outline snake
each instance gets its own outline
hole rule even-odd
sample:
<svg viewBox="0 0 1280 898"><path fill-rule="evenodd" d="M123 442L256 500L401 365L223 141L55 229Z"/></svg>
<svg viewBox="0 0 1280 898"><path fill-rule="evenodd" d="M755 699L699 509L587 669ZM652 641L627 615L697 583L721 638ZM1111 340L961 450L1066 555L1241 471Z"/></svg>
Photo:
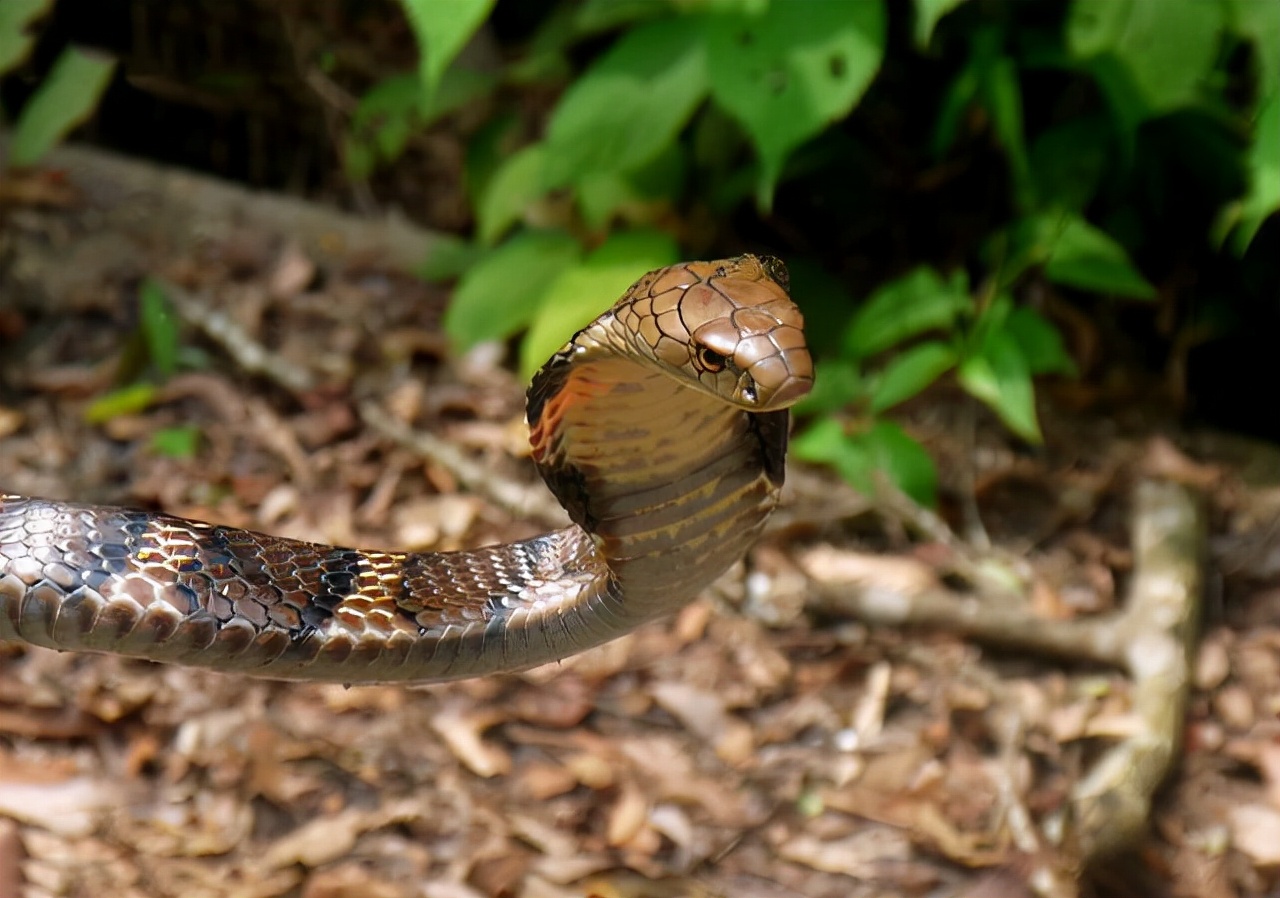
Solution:
<svg viewBox="0 0 1280 898"><path fill-rule="evenodd" d="M745 255L725 260L683 263L650 271L633 284L614 305L574 335L533 377L525 398L533 463L572 521L570 526L525 540L453 552L380 552L323 545L141 510L0 494L0 640L69 651L103 653L276 679L347 683L434 682L523 670L595 647L683 607L746 554L780 499L791 408L815 382L813 364L785 265L771 256Z"/></svg>

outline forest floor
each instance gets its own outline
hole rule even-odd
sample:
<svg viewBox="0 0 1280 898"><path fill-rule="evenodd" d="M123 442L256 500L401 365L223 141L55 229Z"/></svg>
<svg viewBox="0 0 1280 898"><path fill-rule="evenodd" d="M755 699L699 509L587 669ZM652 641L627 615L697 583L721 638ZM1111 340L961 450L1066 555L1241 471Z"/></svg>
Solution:
<svg viewBox="0 0 1280 898"><path fill-rule="evenodd" d="M428 687L283 684L134 661L0 645L0 896L424 898L712 898L1085 895L1220 898L1277 894L1280 872L1280 450L1220 434L1185 431L1122 390L1081 400L1069 386L1044 400L1045 448L1028 452L944 387L910 407L906 423L941 463L945 520L965 536L958 546L923 535L823 472L793 466L785 513L740 567L680 614L583 655L525 673ZM524 537L554 525L523 442L522 386L503 366L500 346L452 357L438 327L448 294L402 273L417 238L379 222L340 226L299 206L284 214L261 196L226 205L189 183L121 186L74 154L62 156L63 177L40 176L0 188L0 484L6 492L148 508L322 542L390 549L447 550ZM1134 699L1128 674L1100 664L982 645L940 628L888 628L813 610L812 551L839 551L888 583L902 564L941 569L956 551L1025 563L1029 607L1048 621L1089 620L1121 605L1133 573L1130 514L1136 482L1154 469L1195 492L1209 526L1203 609L1179 758L1136 845L1079 875L1065 805L1107 746L1135 731ZM109 391L141 379L137 288L153 276L266 352L237 356L207 328L183 330L183 370L159 385L146 408L119 407L92 425L85 415ZM429 432L486 471L484 482L463 486L451 455L412 437ZM195 432L194 455L157 450Z"/></svg>

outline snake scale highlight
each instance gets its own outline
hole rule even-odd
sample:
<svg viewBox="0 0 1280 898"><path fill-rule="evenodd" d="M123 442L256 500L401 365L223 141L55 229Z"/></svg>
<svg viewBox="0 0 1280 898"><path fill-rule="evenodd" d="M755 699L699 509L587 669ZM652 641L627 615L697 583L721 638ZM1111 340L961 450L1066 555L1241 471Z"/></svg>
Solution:
<svg viewBox="0 0 1280 898"><path fill-rule="evenodd" d="M745 257L672 266L644 275L615 305L578 333L536 374L526 396L533 457L546 483L568 511L574 526L520 542L453 553L390 553L325 546L136 510L0 495L0 639L65 650L102 652L268 677L346 682L438 681L527 668L598 645L683 606L745 553L775 505L782 484L790 405L807 393L814 379L800 312L789 298L786 268L772 257Z"/></svg>

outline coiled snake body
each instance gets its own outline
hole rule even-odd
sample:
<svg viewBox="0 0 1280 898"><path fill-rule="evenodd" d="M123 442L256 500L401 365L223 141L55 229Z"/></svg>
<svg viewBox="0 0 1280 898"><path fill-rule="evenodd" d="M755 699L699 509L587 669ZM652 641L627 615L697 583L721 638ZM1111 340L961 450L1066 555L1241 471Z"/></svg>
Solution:
<svg viewBox="0 0 1280 898"><path fill-rule="evenodd" d="M745 256L730 260L671 266L644 275L613 307L579 332L536 375L526 397L534 459L545 481L571 515L573 526L520 542L455 553L384 553L318 545L141 511L0 495L0 638L67 650L103 652L276 678L356 682L444 680L526 668L600 644L685 604L744 553L778 500L787 438L788 409L812 384L811 361L783 265L772 258Z"/></svg>

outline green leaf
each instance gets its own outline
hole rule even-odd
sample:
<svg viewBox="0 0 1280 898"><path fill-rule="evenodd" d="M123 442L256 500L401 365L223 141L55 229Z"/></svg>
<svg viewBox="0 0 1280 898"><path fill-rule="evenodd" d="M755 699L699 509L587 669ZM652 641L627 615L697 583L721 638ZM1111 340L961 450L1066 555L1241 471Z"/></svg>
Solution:
<svg viewBox="0 0 1280 898"><path fill-rule="evenodd" d="M864 358L894 346L903 341L931 330L950 330L959 315L971 306L971 302L960 278L947 283L931 268L921 267L875 291L855 315L844 337L844 350L852 359Z"/></svg>
<svg viewBox="0 0 1280 898"><path fill-rule="evenodd" d="M1021 208L1030 208L1034 203L1034 199L1024 132L1021 88L1018 77L1018 66L1012 58L1002 54L992 60L984 74L983 89L985 104L989 110L996 135L1008 156L1017 199Z"/></svg>
<svg viewBox="0 0 1280 898"><path fill-rule="evenodd" d="M48 12L52 5L53 0L5 0L0 5L0 75L18 65L25 60L34 42L34 37L27 32L28 27L36 20Z"/></svg>
<svg viewBox="0 0 1280 898"><path fill-rule="evenodd" d="M151 438L150 447L156 454L173 458L193 458L197 453L201 437L201 431L197 426L183 426L166 428L156 431Z"/></svg>
<svg viewBox="0 0 1280 898"><path fill-rule="evenodd" d="M537 143L523 148L509 157L492 175L483 190L476 211L478 224L477 235L482 244L491 245L524 216L526 210L545 193L545 170L548 153L547 144Z"/></svg>
<svg viewBox="0 0 1280 898"><path fill-rule="evenodd" d="M438 283L456 278L477 264L490 251L486 248L452 235L441 233L436 236L431 243L426 260L416 270L417 276L428 282Z"/></svg>
<svg viewBox="0 0 1280 898"><path fill-rule="evenodd" d="M1005 329L993 329L988 334L978 352L962 361L958 367L957 378L965 390L991 408L1011 431L1029 442L1040 443L1042 439L1036 414L1030 368L1014 335Z"/></svg>
<svg viewBox="0 0 1280 898"><path fill-rule="evenodd" d="M410 24L418 44L420 55L419 70L424 92L428 96L434 94L445 70L483 23L496 0L402 0Z"/></svg>
<svg viewBox="0 0 1280 898"><path fill-rule="evenodd" d="M927 341L912 347L891 360L883 369L873 393L871 408L873 412L879 413L918 394L957 363L958 355L952 345L938 341Z"/></svg>
<svg viewBox="0 0 1280 898"><path fill-rule="evenodd" d="M10 146L10 165L20 168L34 165L65 135L91 115L116 65L116 60L68 47L62 52L54 66L19 114Z"/></svg>
<svg viewBox="0 0 1280 898"><path fill-rule="evenodd" d="M803 416L824 414L862 403L867 397L866 383L858 364L842 359L820 359L816 364L816 374L813 388L794 408L797 415Z"/></svg>
<svg viewBox="0 0 1280 898"><path fill-rule="evenodd" d="M1110 126L1102 113L1070 119L1047 129L1038 136L1030 148L1029 163L1038 201L1042 206L1062 208L1078 213L1083 210L1095 195L1103 173L1109 163L1113 145Z"/></svg>
<svg viewBox="0 0 1280 898"><path fill-rule="evenodd" d="M671 10L671 4L657 0L585 0L574 16L573 24L577 33L587 35L612 30L669 14Z"/></svg>
<svg viewBox="0 0 1280 898"><path fill-rule="evenodd" d="M460 280L443 319L444 329L455 345L464 350L482 341L505 338L527 326L536 313L550 284L579 258L581 249L573 238L561 232L547 231L528 231L520 234L486 254Z"/></svg>
<svg viewBox="0 0 1280 898"><path fill-rule="evenodd" d="M1213 229L1220 242L1228 232L1232 232L1232 251L1239 256L1243 255L1266 219L1280 210L1280 86L1264 102L1254 125L1254 141L1248 152L1249 188L1244 198L1225 207Z"/></svg>
<svg viewBox="0 0 1280 898"><path fill-rule="evenodd" d="M656 231L638 230L615 234L582 261L565 269L549 284L521 347L521 373L527 379L578 330L608 308L645 272L674 263L680 253L675 242L669 235Z"/></svg>
<svg viewBox="0 0 1280 898"><path fill-rule="evenodd" d="M1066 215L1058 231L1044 267L1045 275L1050 281L1083 290L1138 299L1155 299L1155 288L1136 270L1124 248L1111 237L1076 215Z"/></svg>
<svg viewBox="0 0 1280 898"><path fill-rule="evenodd" d="M923 50L927 48L938 21L951 11L963 4L966 0L915 0L915 22L914 35L917 48Z"/></svg>
<svg viewBox="0 0 1280 898"><path fill-rule="evenodd" d="M763 163L757 201L767 208L786 159L796 147L851 111L880 67L884 51L886 20L884 4L878 0L838 3L815 0L790 0L773 3L764 14L754 17L715 14L707 19L706 38L712 93L717 103L732 114L749 134Z"/></svg>
<svg viewBox="0 0 1280 898"><path fill-rule="evenodd" d="M84 417L89 424L99 424L122 416L139 413L149 407L155 400L158 388L152 383L140 382L110 392L94 400L85 410Z"/></svg>
<svg viewBox="0 0 1280 898"><path fill-rule="evenodd" d="M698 31L681 19L666 19L639 26L619 39L616 44L568 89L557 106L547 127L544 187L551 188L597 173L631 171L652 160L672 144L706 94L706 57Z"/></svg>
<svg viewBox="0 0 1280 898"><path fill-rule="evenodd" d="M801 460L831 465L845 481L866 495L875 495L875 473L881 472L900 489L922 504L933 505L936 500L936 471L932 461L922 447L892 422L880 421L863 433L847 433L839 420L828 418L815 422L811 428L800 433L792 442L792 453Z"/></svg>
<svg viewBox="0 0 1280 898"><path fill-rule="evenodd" d="M836 418L825 418L814 422L810 428L798 434L791 442L791 452L796 458L804 461L832 466L846 483L867 495L874 495L874 464L870 447L856 435L846 433L844 425Z"/></svg>
<svg viewBox="0 0 1280 898"><path fill-rule="evenodd" d="M445 72L434 94L426 98L421 80L417 75L396 75L375 84L361 97L352 116L344 151L344 162L349 176L354 180L366 179L378 162L389 162L399 158L413 133L426 127L434 121L478 99L492 88L497 79L488 74L455 67Z"/></svg>
<svg viewBox="0 0 1280 898"><path fill-rule="evenodd" d="M1024 306L1013 308L1002 325L1012 337L1026 359L1031 375L1052 374L1075 376L1077 372L1075 363L1065 348L1059 330L1033 309Z"/></svg>
<svg viewBox="0 0 1280 898"><path fill-rule="evenodd" d="M1206 0L1073 0L1065 27L1069 52L1079 61L1116 62L1119 67L1095 66L1093 70L1126 119L1135 119L1128 124L1198 101L1215 63L1226 18L1223 3Z"/></svg>
<svg viewBox="0 0 1280 898"><path fill-rule="evenodd" d="M684 155L678 146L673 144L655 159L638 170L628 173L601 173L584 177L578 182L577 198L586 226L593 230L604 230L616 213L622 213L627 220L634 222L654 219L662 208L667 208L679 197L684 176Z"/></svg>
<svg viewBox="0 0 1280 898"><path fill-rule="evenodd" d="M1280 4L1266 0L1227 0L1227 7L1232 31L1245 37L1252 42L1258 61L1258 83L1264 96L1280 90Z"/></svg>
<svg viewBox="0 0 1280 898"><path fill-rule="evenodd" d="M157 281L148 277L141 283L139 295L141 327L150 358L161 378L167 378L173 375L177 369L180 346L179 322L163 289Z"/></svg>
<svg viewBox="0 0 1280 898"><path fill-rule="evenodd" d="M896 423L879 420L865 436L873 463L877 469L884 472L895 486L921 505L932 506L936 504L937 473L933 461L923 447L903 431Z"/></svg>

